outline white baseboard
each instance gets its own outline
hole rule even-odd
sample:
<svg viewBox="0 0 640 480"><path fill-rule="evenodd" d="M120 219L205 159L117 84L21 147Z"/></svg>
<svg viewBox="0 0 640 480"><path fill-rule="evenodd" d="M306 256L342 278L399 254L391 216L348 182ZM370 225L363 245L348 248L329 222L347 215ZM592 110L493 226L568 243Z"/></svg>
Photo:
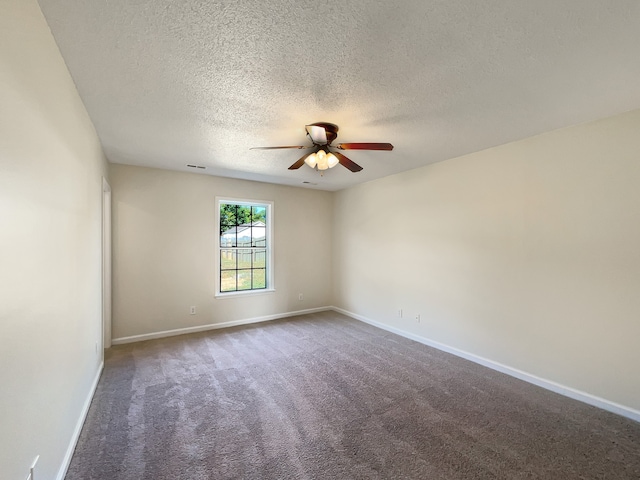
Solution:
<svg viewBox="0 0 640 480"><path fill-rule="evenodd" d="M429 346L441 350L514 377L576 400L628 418L640 423L640 411L560 384L494 361L418 335L375 321L361 315L336 307L332 307L333 310L358 320Z"/></svg>
<svg viewBox="0 0 640 480"><path fill-rule="evenodd" d="M238 320L185 328L175 329L125 337L112 339L111 344L117 345L142 341L205 331L225 328L268 321L295 316L325 311L334 309L331 307L319 307L315 308L302 310Z"/></svg>
<svg viewBox="0 0 640 480"><path fill-rule="evenodd" d="M104 360L100 365L96 373L94 380L86 398L80 415L77 422L69 444L56 478L58 480L64 480L74 452L77 443L94 395L101 375L104 367Z"/></svg>

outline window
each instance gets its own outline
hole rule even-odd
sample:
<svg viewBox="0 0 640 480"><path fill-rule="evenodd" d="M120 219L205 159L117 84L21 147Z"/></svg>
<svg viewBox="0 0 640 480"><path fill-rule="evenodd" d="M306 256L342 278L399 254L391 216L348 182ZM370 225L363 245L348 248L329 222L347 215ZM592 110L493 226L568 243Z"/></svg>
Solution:
<svg viewBox="0 0 640 480"><path fill-rule="evenodd" d="M219 274L218 293L222 294L273 289L271 277L271 210L272 204L269 202L217 199L219 232L218 243L218 270Z"/></svg>

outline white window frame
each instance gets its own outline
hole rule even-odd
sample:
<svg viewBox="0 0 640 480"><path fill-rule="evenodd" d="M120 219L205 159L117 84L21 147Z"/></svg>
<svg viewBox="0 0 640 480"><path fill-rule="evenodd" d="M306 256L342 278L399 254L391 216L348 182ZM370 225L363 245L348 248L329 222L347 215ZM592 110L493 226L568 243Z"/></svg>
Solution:
<svg viewBox="0 0 640 480"><path fill-rule="evenodd" d="M215 202L216 208L215 212L216 222L216 241L215 270L216 277L215 282L215 298L231 298L241 296L258 295L271 293L275 292L274 278L273 247L273 238L274 210L272 201L227 197L216 197ZM221 292L221 272L220 255L221 251L220 238L220 208L221 204L230 204L265 207L267 212L266 233L266 270L265 275L267 288L226 292Z"/></svg>

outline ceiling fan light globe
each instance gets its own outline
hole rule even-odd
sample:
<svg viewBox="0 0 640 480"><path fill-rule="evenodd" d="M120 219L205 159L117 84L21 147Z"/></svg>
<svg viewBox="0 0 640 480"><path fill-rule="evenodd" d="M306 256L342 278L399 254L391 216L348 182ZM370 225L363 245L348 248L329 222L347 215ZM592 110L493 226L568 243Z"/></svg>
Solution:
<svg viewBox="0 0 640 480"><path fill-rule="evenodd" d="M328 167L331 168L335 167L339 162L338 158L334 155L332 153L328 153L327 156Z"/></svg>
<svg viewBox="0 0 640 480"><path fill-rule="evenodd" d="M313 168L316 166L317 162L317 157L316 153L312 153L306 157L305 162L309 167Z"/></svg>
<svg viewBox="0 0 640 480"><path fill-rule="evenodd" d="M326 153L322 150L319 150L317 154L317 166L318 170L325 170L329 168L328 158Z"/></svg>

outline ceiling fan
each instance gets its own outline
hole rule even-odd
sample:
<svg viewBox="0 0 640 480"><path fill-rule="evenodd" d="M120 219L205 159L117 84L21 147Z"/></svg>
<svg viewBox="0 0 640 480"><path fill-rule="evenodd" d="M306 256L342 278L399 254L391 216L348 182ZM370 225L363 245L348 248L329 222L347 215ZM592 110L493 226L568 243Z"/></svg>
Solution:
<svg viewBox="0 0 640 480"><path fill-rule="evenodd" d="M299 168L305 163L310 167L322 171L332 168L339 163L348 169L352 172L357 172L362 170L363 168L341 153L335 151L331 151L330 147L342 150L382 150L389 151L394 149L393 145L389 143L343 143L333 146L331 144L337 137L337 133L339 129L337 125L325 122L318 122L306 126L307 135L311 138L312 146L290 146L256 147L251 148L251 150L290 149L310 149L314 151L307 153L289 167L288 170L294 170Z"/></svg>

